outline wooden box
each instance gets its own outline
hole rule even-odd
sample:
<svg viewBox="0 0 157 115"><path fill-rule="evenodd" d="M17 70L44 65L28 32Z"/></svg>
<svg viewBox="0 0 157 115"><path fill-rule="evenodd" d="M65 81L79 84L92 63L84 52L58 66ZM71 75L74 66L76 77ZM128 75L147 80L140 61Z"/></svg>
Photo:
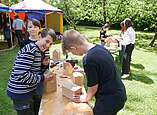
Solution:
<svg viewBox="0 0 157 115"><path fill-rule="evenodd" d="M82 73L78 72L73 72L72 81L74 84L81 86L83 86L83 81L84 75Z"/></svg>
<svg viewBox="0 0 157 115"><path fill-rule="evenodd" d="M47 93L51 93L56 91L57 89L56 75L50 72L51 73L46 73L48 74L52 74L52 76L53 76L51 80L49 81L44 82L44 92Z"/></svg>
<svg viewBox="0 0 157 115"><path fill-rule="evenodd" d="M72 83L73 82L64 82L62 85L62 95L70 99L73 99L73 96L76 95L81 95L82 91L82 88L81 87L77 85Z"/></svg>
<svg viewBox="0 0 157 115"><path fill-rule="evenodd" d="M61 56L60 55L60 51L56 50L55 49L52 53L52 58L55 62L56 61L60 60Z"/></svg>
<svg viewBox="0 0 157 115"><path fill-rule="evenodd" d="M63 74L69 77L72 77L73 72L73 68L71 64L69 62L65 62L63 63L63 67L64 71Z"/></svg>

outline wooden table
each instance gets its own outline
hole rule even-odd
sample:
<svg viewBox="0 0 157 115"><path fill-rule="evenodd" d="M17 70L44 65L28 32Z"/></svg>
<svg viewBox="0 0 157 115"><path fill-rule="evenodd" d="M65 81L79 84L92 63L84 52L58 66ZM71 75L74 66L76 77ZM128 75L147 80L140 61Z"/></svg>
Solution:
<svg viewBox="0 0 157 115"><path fill-rule="evenodd" d="M68 81L71 79L66 78L56 77L57 79L57 91L52 93L44 94L41 101L41 107L40 105L39 115L93 115L93 113L91 107L86 103L75 103L71 101L71 100L67 98L62 96L62 84L63 80L65 83L66 79ZM85 89L83 88L82 88L83 90Z"/></svg>

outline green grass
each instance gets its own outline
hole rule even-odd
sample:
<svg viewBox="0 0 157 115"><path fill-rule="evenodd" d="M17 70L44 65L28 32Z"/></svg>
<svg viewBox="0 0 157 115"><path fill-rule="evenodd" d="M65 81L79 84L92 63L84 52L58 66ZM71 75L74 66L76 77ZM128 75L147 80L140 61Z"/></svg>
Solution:
<svg viewBox="0 0 157 115"><path fill-rule="evenodd" d="M118 115L157 115L157 60L157 47L149 47L149 44L151 40L154 35L154 33L136 32L136 44L135 49L133 52L132 60L131 65L131 78L128 80L123 80L124 83L126 88L127 94L128 99L125 105L124 109L119 112ZM90 41L94 43L99 43L99 28L91 27L78 27L81 33L86 34L89 38ZM110 30L107 34L114 35L118 34L121 32L117 30ZM118 61L116 61L118 69L120 70L120 65ZM117 54L116 55L112 55L117 58Z"/></svg>
<svg viewBox="0 0 157 115"><path fill-rule="evenodd" d="M133 53L131 68L132 79L128 80L124 80L125 85L126 87L128 99L123 111L120 112L119 115L156 115L157 113L157 72L157 54L156 54L152 52L147 52L146 50L140 49L135 49Z"/></svg>
<svg viewBox="0 0 157 115"><path fill-rule="evenodd" d="M131 79L127 80L123 80L124 83L126 88L127 94L128 99L125 105L124 109L119 112L118 115L157 115L157 60L157 47L153 47L153 48L148 46L152 37L153 37L154 33L149 33L137 32L136 45L135 49L133 52L132 60L131 65ZM15 115L15 111L13 109L11 100L6 96L6 86L7 82L16 54L18 50L18 48L13 49L15 50L4 52L0 52L0 65L1 63L0 70L0 115ZM95 27L83 27L79 26L78 28L82 34L86 34L89 38L90 41L94 43L99 43L99 38L98 40L99 32L99 28ZM109 34L117 34L120 32L117 30L113 30L109 31ZM120 67L119 63L117 60L116 62L119 68ZM61 46L58 44L56 48L58 49ZM113 55L117 58L117 55ZM76 57L74 58L81 59L77 57Z"/></svg>
<svg viewBox="0 0 157 115"><path fill-rule="evenodd" d="M13 109L11 100L7 97L6 92L7 83L8 79L9 76L12 68L12 65L15 59L16 54L18 50L16 47L15 49L11 51L1 52L0 53L0 115L16 115L15 111Z"/></svg>

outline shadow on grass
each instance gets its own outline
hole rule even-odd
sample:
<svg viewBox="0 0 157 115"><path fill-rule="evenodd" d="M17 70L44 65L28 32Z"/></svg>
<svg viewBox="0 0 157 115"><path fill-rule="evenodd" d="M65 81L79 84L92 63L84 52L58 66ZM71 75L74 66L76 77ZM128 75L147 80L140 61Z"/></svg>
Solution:
<svg viewBox="0 0 157 115"><path fill-rule="evenodd" d="M146 68L141 64L135 64L131 63L131 66L137 69L144 70Z"/></svg>
<svg viewBox="0 0 157 115"><path fill-rule="evenodd" d="M101 27L88 26L76 26L80 29L93 29L91 30L95 29L93 30L98 30L98 32Z"/></svg>
<svg viewBox="0 0 157 115"><path fill-rule="evenodd" d="M135 108L131 106L126 104L124 108L127 110L131 111L135 111Z"/></svg>
<svg viewBox="0 0 157 115"><path fill-rule="evenodd" d="M154 36L155 35L147 34L142 33L144 34L141 33L137 33L136 36L137 40L136 38L135 46L138 46L135 48L140 48L145 49L146 52L153 52L157 54L157 45L153 46L155 47L150 47L149 45ZM156 45L156 42L155 43Z"/></svg>
<svg viewBox="0 0 157 115"><path fill-rule="evenodd" d="M2 42L1 40L0 45L0 50L7 49L8 49L7 42L2 41L4 42Z"/></svg>
<svg viewBox="0 0 157 115"><path fill-rule="evenodd" d="M152 52L156 54L157 54L157 46L151 47L147 45L147 47L136 46L137 51L138 50L145 49L142 51L147 52Z"/></svg>
<svg viewBox="0 0 157 115"><path fill-rule="evenodd" d="M131 73L130 78L127 80L134 80L142 82L148 84L153 84L154 82L152 79L143 74L138 74L137 72L135 73Z"/></svg>
<svg viewBox="0 0 157 115"><path fill-rule="evenodd" d="M142 82L148 84L153 84L154 82L154 81L143 73L140 71L145 69L145 67L141 64L133 64L132 62L131 66L136 69L138 69L136 71L134 70L132 71L130 77L126 79L129 80L134 80ZM115 57L115 60L117 68L118 74L121 75L121 67L122 65L118 56L117 54Z"/></svg>

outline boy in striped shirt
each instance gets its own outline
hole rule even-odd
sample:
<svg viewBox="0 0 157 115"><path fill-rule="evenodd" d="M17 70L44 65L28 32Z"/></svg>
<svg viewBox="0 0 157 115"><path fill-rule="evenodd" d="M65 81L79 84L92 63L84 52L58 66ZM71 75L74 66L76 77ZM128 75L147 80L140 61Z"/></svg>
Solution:
<svg viewBox="0 0 157 115"><path fill-rule="evenodd" d="M40 39L36 42L35 43L31 43L22 48L18 53L14 64L13 67L12 72L9 79L8 83L7 92L8 96L12 99L13 103L18 115L37 115L37 113L34 108L34 104L36 100L36 88L37 84L44 80L44 76L41 70L42 59L42 55L41 53L49 49L50 46L52 45L53 41L56 37L54 30L50 29L49 29L45 36L47 36Z"/></svg>

